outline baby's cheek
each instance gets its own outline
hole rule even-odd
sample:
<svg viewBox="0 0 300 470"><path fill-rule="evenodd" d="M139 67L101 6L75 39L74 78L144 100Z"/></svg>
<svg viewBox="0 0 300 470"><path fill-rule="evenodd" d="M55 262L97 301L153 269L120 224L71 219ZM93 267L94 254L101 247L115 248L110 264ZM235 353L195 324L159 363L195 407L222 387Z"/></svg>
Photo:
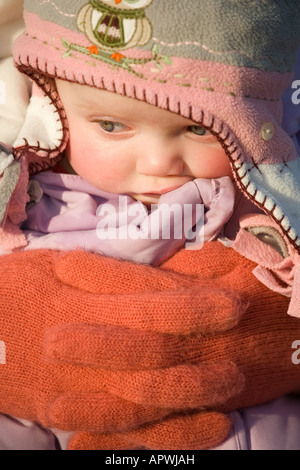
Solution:
<svg viewBox="0 0 300 470"><path fill-rule="evenodd" d="M209 178L219 178L225 176L233 177L232 171L229 159L222 147L217 146L219 147L211 150L211 155L207 155L208 158L204 159L204 166Z"/></svg>
<svg viewBox="0 0 300 470"><path fill-rule="evenodd" d="M232 180L233 178L233 174L231 166L229 159L225 153L224 151L224 155L223 160L220 161L220 166L221 176L227 176L231 177Z"/></svg>
<svg viewBox="0 0 300 470"><path fill-rule="evenodd" d="M233 176L229 160L225 153L220 154L218 153L205 152L198 156L198 158L194 160L192 170L194 177L199 178L205 178L209 179L214 178L219 178L224 176L228 176L233 178Z"/></svg>

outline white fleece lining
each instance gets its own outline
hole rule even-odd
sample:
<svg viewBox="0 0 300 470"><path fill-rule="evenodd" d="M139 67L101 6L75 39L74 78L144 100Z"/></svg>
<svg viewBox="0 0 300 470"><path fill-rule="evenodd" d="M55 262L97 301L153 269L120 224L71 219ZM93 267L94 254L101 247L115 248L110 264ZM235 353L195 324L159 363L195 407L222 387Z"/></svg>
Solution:
<svg viewBox="0 0 300 470"><path fill-rule="evenodd" d="M24 123L14 144L14 148L22 147L26 140L29 146L34 148L37 147L44 149L53 150L59 147L63 138L62 124L56 112L56 109L51 100L48 96L40 97L42 96L32 96L29 105Z"/></svg>

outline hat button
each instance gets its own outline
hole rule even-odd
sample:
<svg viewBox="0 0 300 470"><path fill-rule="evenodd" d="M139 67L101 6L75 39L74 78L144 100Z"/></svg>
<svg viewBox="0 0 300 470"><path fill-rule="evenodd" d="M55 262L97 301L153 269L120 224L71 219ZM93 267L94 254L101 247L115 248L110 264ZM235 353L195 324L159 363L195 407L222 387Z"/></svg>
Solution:
<svg viewBox="0 0 300 470"><path fill-rule="evenodd" d="M263 140L268 141L272 139L274 134L275 130L274 126L272 122L265 122L262 126L260 131L260 135Z"/></svg>

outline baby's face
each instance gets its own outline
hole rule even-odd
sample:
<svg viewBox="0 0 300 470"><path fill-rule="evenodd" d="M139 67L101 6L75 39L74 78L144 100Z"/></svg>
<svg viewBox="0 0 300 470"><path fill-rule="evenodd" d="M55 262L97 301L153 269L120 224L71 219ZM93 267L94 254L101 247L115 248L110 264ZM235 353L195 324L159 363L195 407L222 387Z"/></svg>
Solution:
<svg viewBox="0 0 300 470"><path fill-rule="evenodd" d="M70 130L70 139L68 147L68 157L71 165L78 175L103 191L121 194L127 194L147 205L158 203L160 195L178 187L196 178L214 178L232 175L228 158L216 137L192 121L157 107L109 92L60 80L56 80L57 88L68 118Z"/></svg>

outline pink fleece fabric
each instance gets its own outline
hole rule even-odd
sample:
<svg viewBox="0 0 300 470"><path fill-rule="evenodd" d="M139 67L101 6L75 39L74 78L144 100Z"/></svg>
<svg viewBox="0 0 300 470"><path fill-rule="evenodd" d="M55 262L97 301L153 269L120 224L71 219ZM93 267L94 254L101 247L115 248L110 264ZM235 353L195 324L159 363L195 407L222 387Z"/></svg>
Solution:
<svg viewBox="0 0 300 470"><path fill-rule="evenodd" d="M288 254L284 257L271 246L263 242L246 230L247 228L258 227L274 228L283 239L283 235L278 230L278 226L268 217L264 215L250 215L243 217L240 221L241 228L232 246L239 253L258 264L258 266L253 270L253 274L265 285L270 289L281 294L291 298L288 311L290 316L300 317L300 256L296 249L290 245L286 245Z"/></svg>
<svg viewBox="0 0 300 470"><path fill-rule="evenodd" d="M86 48L91 45L86 37L82 34L71 31L53 23L42 20L33 13L25 12L25 19L28 32L17 40L14 46L14 55L17 65L25 64L53 76L119 93L126 96L136 98L183 115L212 128L228 145L232 160L237 160L242 150L245 163L278 163L278 155L284 155L284 161L294 160L297 155L289 138L282 130L280 123L282 111L280 101L283 90L289 85L292 75L213 63L202 61L172 57L172 63L164 66L158 73L153 62L134 66L134 73L130 73L126 70L99 62L95 55L87 55L73 51L67 56L63 56L67 51L62 42L63 39ZM259 134L264 122L272 122L275 127L275 134L271 142L263 141ZM132 58L149 58L152 54L136 49L125 50L125 55ZM234 137L243 144L243 148L238 147ZM187 70L187 79L183 70ZM142 79L137 74L143 74ZM234 136L230 129L234 129Z"/></svg>

